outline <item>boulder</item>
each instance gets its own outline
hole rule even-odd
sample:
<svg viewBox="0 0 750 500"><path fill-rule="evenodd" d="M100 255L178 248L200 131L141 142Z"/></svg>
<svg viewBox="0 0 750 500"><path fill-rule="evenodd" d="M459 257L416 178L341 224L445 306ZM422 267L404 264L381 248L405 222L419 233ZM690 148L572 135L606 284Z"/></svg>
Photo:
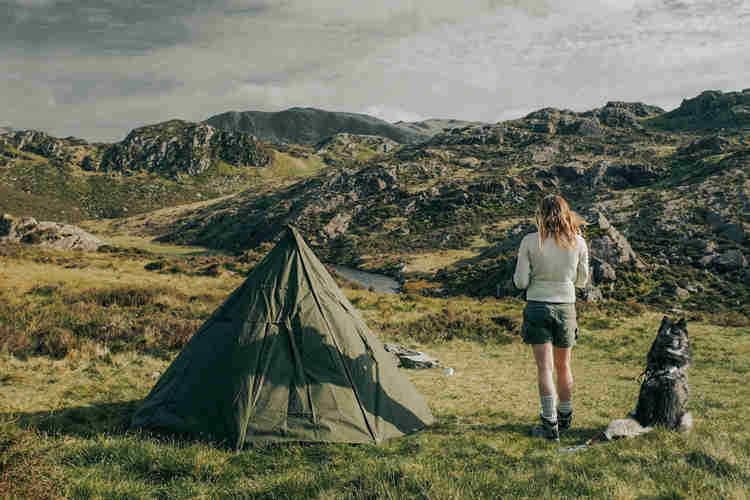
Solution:
<svg viewBox="0 0 750 500"><path fill-rule="evenodd" d="M627 239L611 225L605 216L600 212L596 213L597 219L597 224L600 231L598 235L594 237L590 243L591 255L615 267L625 264L630 263L639 269L645 268L645 264L633 249Z"/></svg>
<svg viewBox="0 0 750 500"><path fill-rule="evenodd" d="M597 187L605 182L605 176L610 163L606 162L606 161L597 163L586 172L586 177L588 186L592 189Z"/></svg>
<svg viewBox="0 0 750 500"><path fill-rule="evenodd" d="M733 249L720 254L713 262L716 268L722 271L733 271L747 267L747 261L741 250Z"/></svg>
<svg viewBox="0 0 750 500"><path fill-rule="evenodd" d="M604 135L605 131L604 128L597 118L569 118L561 120L558 128L562 134L574 134L586 137L596 137Z"/></svg>
<svg viewBox="0 0 750 500"><path fill-rule="evenodd" d="M585 301L590 303L594 303L602 301L604 299L603 294L600 288L596 286L593 286L590 282L585 288L581 289L576 289L580 297Z"/></svg>
<svg viewBox="0 0 750 500"><path fill-rule="evenodd" d="M635 115L627 108L618 106L613 103L608 103L608 105L598 111L598 117L601 123L609 127L628 128L634 128L638 129L643 128L636 119Z"/></svg>
<svg viewBox="0 0 750 500"><path fill-rule="evenodd" d="M17 218L5 213L0 220L0 243L15 243L36 244L47 247L68 250L96 251L103 243L93 235L75 226L52 222L37 222L33 217L25 217Z"/></svg>
<svg viewBox="0 0 750 500"><path fill-rule="evenodd" d="M600 283L606 281L616 281L616 272L614 267L606 262L594 257L590 259L591 261L591 266L592 274L595 283Z"/></svg>
<svg viewBox="0 0 750 500"><path fill-rule="evenodd" d="M713 135L705 138L697 139L689 144L690 145L678 149L678 153L689 154L694 154L698 153L707 154L719 154L725 152L730 143L728 140L721 136L717 135Z"/></svg>
<svg viewBox="0 0 750 500"><path fill-rule="evenodd" d="M699 267L706 268L710 267L714 261L718 258L718 254L714 253L710 253L703 256L699 258L697 263Z"/></svg>
<svg viewBox="0 0 750 500"><path fill-rule="evenodd" d="M415 369L436 368L440 367L440 361L431 357L423 352L410 350L398 344L388 343L384 345L385 350L394 356L394 363L399 367Z"/></svg>
<svg viewBox="0 0 750 500"><path fill-rule="evenodd" d="M705 210L703 213L704 220L706 224L710 225L714 230L725 223L723 218L720 214L710 210Z"/></svg>
<svg viewBox="0 0 750 500"><path fill-rule="evenodd" d="M691 250L702 255L708 255L713 254L717 247L714 241L698 238L690 240L688 240L685 244L686 247Z"/></svg>
<svg viewBox="0 0 750 500"><path fill-rule="evenodd" d="M644 186L656 182L661 176L661 172L653 165L637 163L634 164L617 164L609 166L606 170L605 177L607 183L616 188L624 188Z"/></svg>
<svg viewBox="0 0 750 500"><path fill-rule="evenodd" d="M333 238L345 234L349 226L349 224L352 218L352 215L347 213L339 213L333 217L329 223L324 226L323 230L328 237Z"/></svg>
<svg viewBox="0 0 750 500"><path fill-rule="evenodd" d="M552 168L552 173L560 179L569 182L574 182L578 181L586 176L587 170L584 166L577 164L567 164L563 165L557 165Z"/></svg>

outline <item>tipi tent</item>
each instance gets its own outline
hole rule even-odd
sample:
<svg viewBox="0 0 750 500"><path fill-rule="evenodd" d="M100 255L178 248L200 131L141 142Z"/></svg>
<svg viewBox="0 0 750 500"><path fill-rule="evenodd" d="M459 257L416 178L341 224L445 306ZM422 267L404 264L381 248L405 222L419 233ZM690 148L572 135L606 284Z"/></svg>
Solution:
<svg viewBox="0 0 750 500"><path fill-rule="evenodd" d="M227 441L238 448L249 442L265 441L378 442L418 430L433 422L433 417L423 398L404 374L398 371L394 362L297 231L289 225L281 240L195 334L162 376L132 418L132 425L208 436Z"/></svg>

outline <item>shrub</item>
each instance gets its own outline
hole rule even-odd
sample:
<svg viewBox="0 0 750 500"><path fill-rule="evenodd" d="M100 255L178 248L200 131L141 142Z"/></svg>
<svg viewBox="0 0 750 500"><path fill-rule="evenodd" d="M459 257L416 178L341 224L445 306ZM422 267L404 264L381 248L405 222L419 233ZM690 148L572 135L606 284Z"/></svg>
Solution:
<svg viewBox="0 0 750 500"><path fill-rule="evenodd" d="M471 340L481 342L490 342L504 344L512 342L516 324L498 320L478 312L459 310L453 307L446 307L439 312L428 314L410 322L385 324L383 328L384 332L398 338L405 338L423 343L440 343L456 339Z"/></svg>
<svg viewBox="0 0 750 500"><path fill-rule="evenodd" d="M47 355L53 358L62 359L70 352L80 346L80 339L75 336L70 330L58 327L54 327L38 336L36 351L39 354Z"/></svg>
<svg viewBox="0 0 750 500"><path fill-rule="evenodd" d="M154 304L156 296L163 294L174 294L174 291L161 287L156 287L120 286L120 287L100 289L90 289L80 293L80 294L67 297L66 302L70 303L77 302L83 302L95 304L105 307L116 305L122 307L142 307Z"/></svg>

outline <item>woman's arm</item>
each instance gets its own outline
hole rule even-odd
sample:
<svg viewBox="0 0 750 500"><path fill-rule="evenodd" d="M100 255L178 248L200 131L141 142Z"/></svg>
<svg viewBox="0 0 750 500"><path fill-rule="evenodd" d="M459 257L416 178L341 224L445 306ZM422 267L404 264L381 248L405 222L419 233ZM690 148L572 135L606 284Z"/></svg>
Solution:
<svg viewBox="0 0 750 500"><path fill-rule="evenodd" d="M579 247L579 255L576 275L576 279L574 284L576 288L585 288L589 278L589 260L586 242L581 237Z"/></svg>
<svg viewBox="0 0 750 500"><path fill-rule="evenodd" d="M528 237L524 237L521 243L518 254L513 280L516 287L520 289L525 289L528 287L530 278L530 265L527 246L528 246Z"/></svg>

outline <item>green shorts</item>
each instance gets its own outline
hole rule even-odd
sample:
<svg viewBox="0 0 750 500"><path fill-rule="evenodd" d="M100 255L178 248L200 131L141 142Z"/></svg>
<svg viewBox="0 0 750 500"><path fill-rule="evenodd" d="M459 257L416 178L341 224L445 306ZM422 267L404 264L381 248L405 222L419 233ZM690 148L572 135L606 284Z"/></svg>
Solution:
<svg viewBox="0 0 750 500"><path fill-rule="evenodd" d="M533 301L529 301L523 311L522 336L526 344L543 344L551 341L554 346L565 348L574 346L578 337L578 332L575 303L549 303Z"/></svg>

